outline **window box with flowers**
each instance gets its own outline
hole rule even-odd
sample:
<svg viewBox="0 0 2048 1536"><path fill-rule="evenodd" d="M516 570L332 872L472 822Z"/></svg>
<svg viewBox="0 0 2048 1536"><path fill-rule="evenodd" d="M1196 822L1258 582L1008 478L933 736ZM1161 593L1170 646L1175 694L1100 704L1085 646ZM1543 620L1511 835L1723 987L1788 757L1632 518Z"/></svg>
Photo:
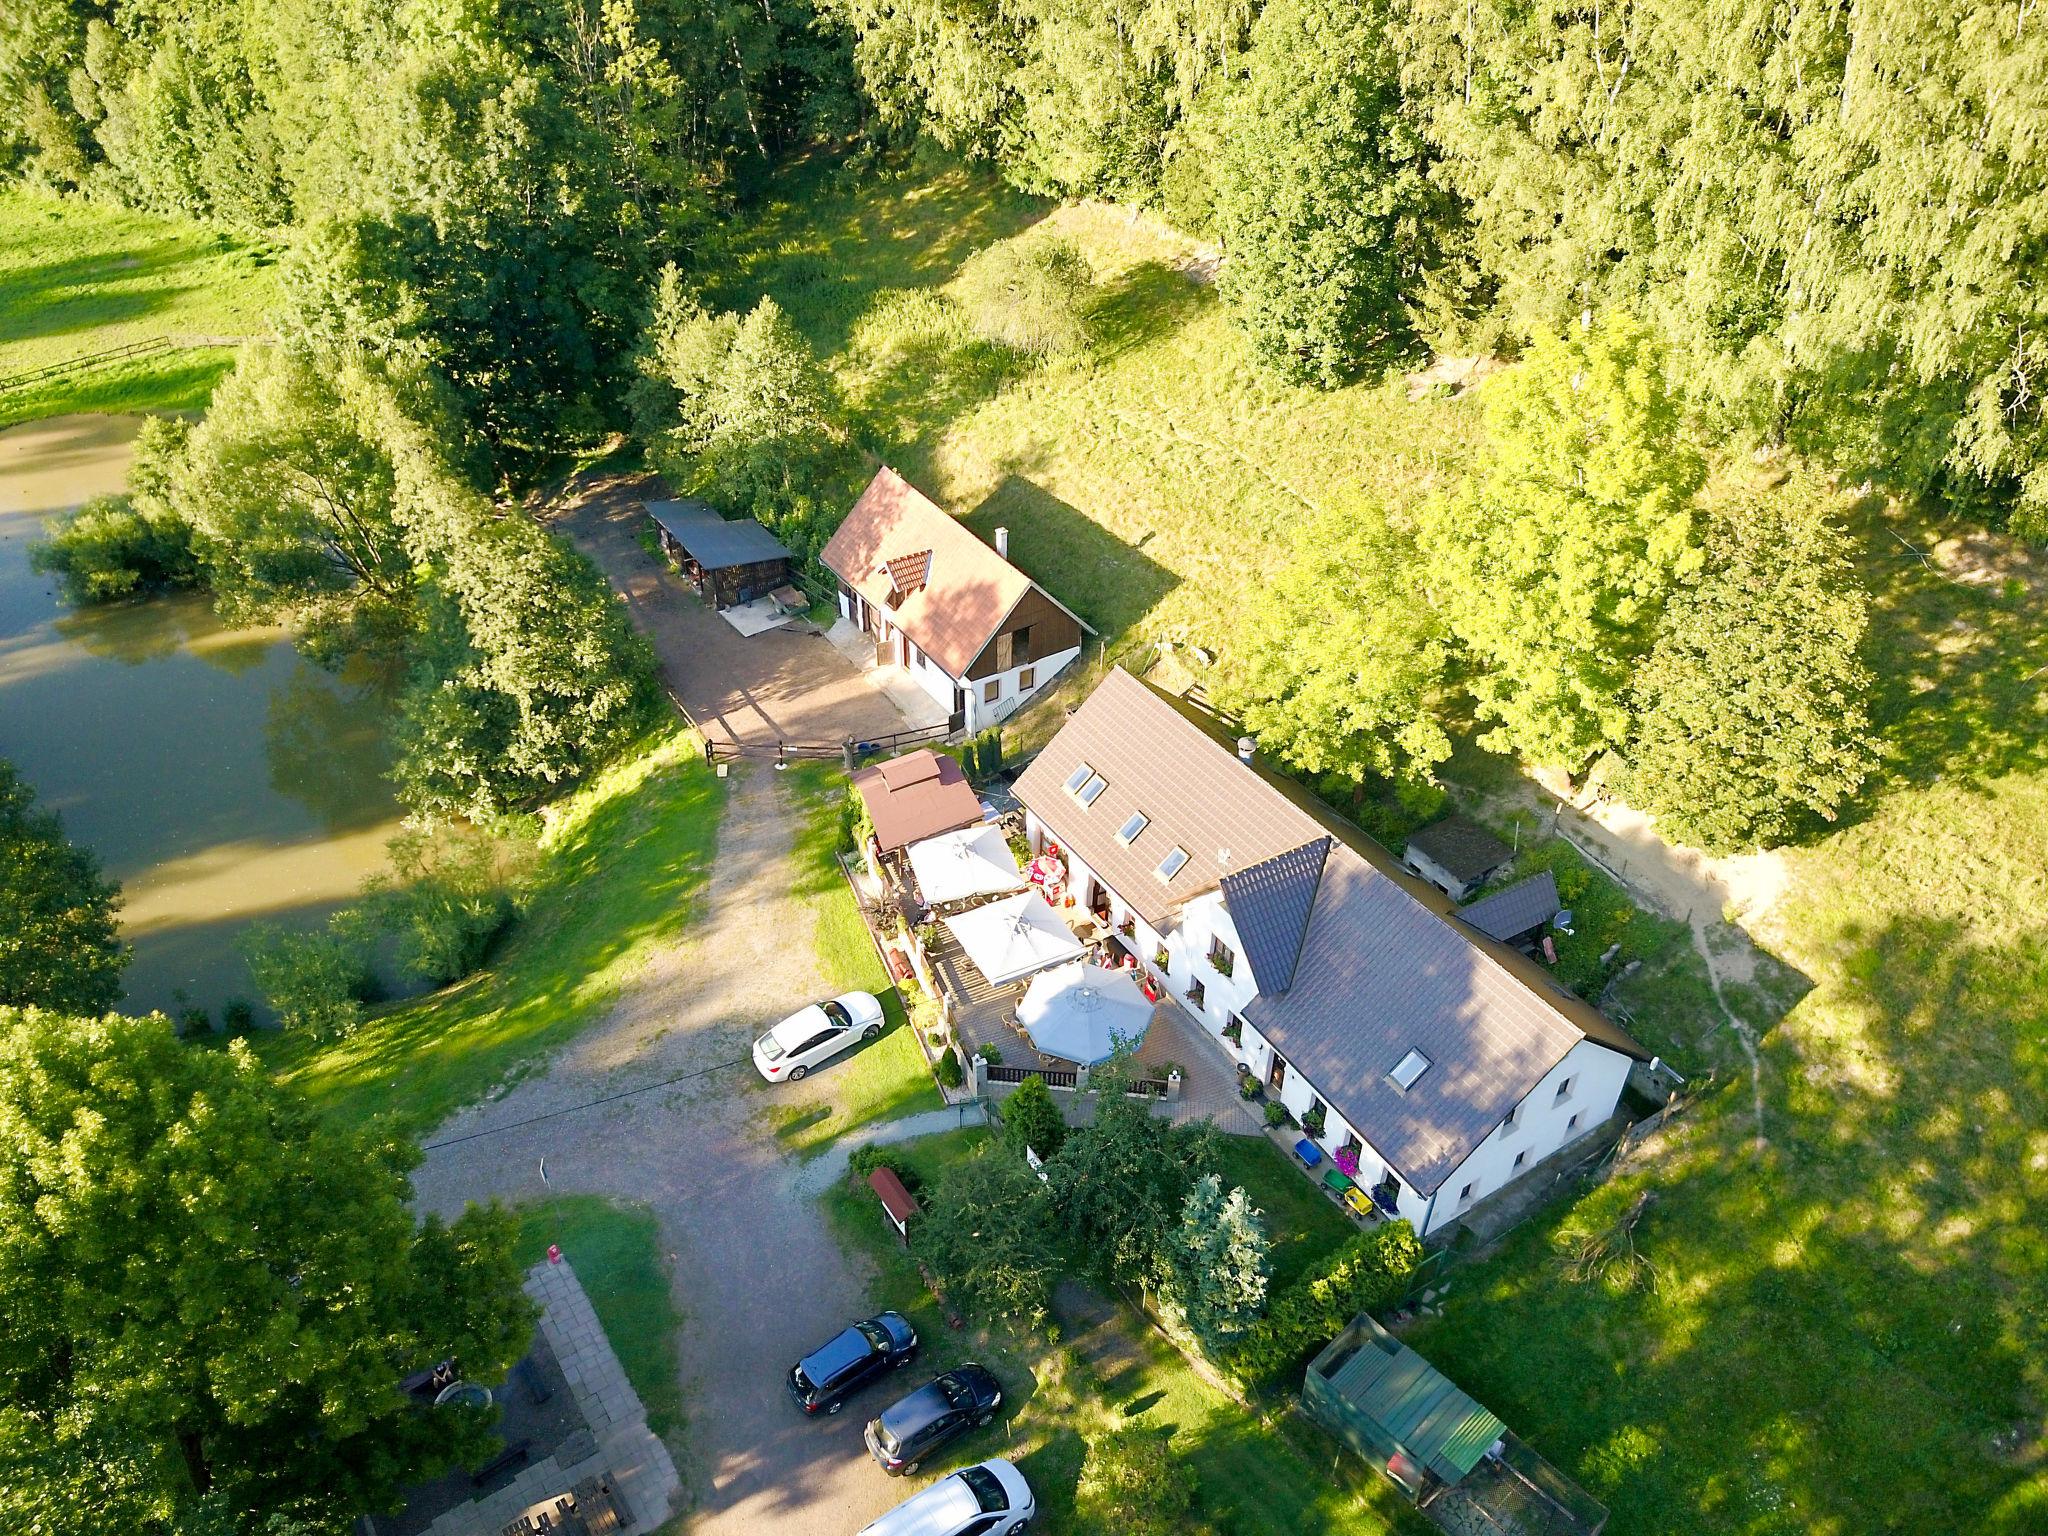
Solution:
<svg viewBox="0 0 2048 1536"><path fill-rule="evenodd" d="M1126 939L1135 939L1136 924L1135 917L1127 914L1117 925L1117 931L1120 936Z"/></svg>
<svg viewBox="0 0 2048 1536"><path fill-rule="evenodd" d="M1241 1047L1242 1043L1243 1025L1242 1020L1233 1015L1225 1024L1221 1031L1221 1037L1234 1047Z"/></svg>
<svg viewBox="0 0 2048 1536"><path fill-rule="evenodd" d="M1333 1162L1338 1170L1347 1177L1355 1180L1359 1171L1359 1149L1350 1145L1346 1145L1333 1154Z"/></svg>
<svg viewBox="0 0 2048 1536"><path fill-rule="evenodd" d="M1162 974L1168 974L1170 970L1170 955L1165 946L1161 945L1155 953L1154 962L1156 969Z"/></svg>
<svg viewBox="0 0 2048 1536"><path fill-rule="evenodd" d="M1230 978L1234 971L1234 952L1218 938L1212 937L1207 957L1209 965L1222 977Z"/></svg>
<svg viewBox="0 0 2048 1536"><path fill-rule="evenodd" d="M1190 1006L1199 1011L1205 1008L1205 986L1200 980L1194 980L1189 983L1186 993L1186 999Z"/></svg>

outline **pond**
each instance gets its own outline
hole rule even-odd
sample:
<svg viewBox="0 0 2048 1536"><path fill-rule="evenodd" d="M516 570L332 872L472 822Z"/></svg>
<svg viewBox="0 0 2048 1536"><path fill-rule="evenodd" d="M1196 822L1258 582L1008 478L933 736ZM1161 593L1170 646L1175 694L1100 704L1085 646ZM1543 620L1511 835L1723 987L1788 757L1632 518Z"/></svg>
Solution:
<svg viewBox="0 0 2048 1536"><path fill-rule="evenodd" d="M62 812L68 837L93 849L124 891L123 923L133 951L122 1010L175 1009L183 998L214 1011L230 997L254 997L235 939L253 921L313 924L351 896L381 864L400 814L387 782L383 706L372 689L306 664L278 628L227 630L202 595L180 595L118 605L71 608L27 560L46 516L123 486L139 417L76 416L39 421L0 432L0 755L13 761L44 807Z"/></svg>

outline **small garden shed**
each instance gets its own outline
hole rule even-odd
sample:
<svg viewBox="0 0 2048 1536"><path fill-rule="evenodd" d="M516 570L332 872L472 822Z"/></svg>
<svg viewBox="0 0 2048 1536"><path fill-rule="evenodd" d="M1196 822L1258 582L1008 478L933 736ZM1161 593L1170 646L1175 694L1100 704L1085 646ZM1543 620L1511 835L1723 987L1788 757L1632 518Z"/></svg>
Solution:
<svg viewBox="0 0 2048 1536"><path fill-rule="evenodd" d="M1511 1433L1502 1421L1363 1313L1308 1366L1301 1400L1308 1417L1381 1470L1444 1530L1485 1532L1492 1536L1602 1536L1608 1514L1603 1507Z"/></svg>
<svg viewBox="0 0 2048 1536"><path fill-rule="evenodd" d="M1394 1338L1369 1316L1362 1314L1310 1364L1304 1381L1303 1404L1310 1417L1382 1470L1412 1499L1419 1500L1434 1484L1457 1485L1507 1433L1503 1422L1460 1390L1418 1354Z"/></svg>
<svg viewBox="0 0 2048 1536"><path fill-rule="evenodd" d="M748 603L790 583L792 556L761 524L750 519L727 519L701 500L651 501L643 503L664 549L699 595L720 609Z"/></svg>

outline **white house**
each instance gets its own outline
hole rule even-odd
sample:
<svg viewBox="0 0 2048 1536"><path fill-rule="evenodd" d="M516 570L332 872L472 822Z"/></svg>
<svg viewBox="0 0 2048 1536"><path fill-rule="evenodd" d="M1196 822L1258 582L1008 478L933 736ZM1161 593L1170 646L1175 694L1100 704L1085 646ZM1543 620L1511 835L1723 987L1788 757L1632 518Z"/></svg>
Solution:
<svg viewBox="0 0 2048 1536"><path fill-rule="evenodd" d="M839 615L867 630L875 638L878 662L900 665L950 714L954 729L978 730L1005 718L1078 656L1088 626L1007 560L1007 530L998 529L993 549L886 465L877 474L819 556L837 578Z"/></svg>
<svg viewBox="0 0 2048 1536"><path fill-rule="evenodd" d="M1650 1054L1596 1009L1556 985L1539 963L1460 921L1449 900L1307 794L1217 739L1214 722L1117 668L1086 700L1017 782L1034 850L1059 846L1075 898L1106 917L1135 955L1299 1120L1321 1108L1325 1151L1355 1150L1361 1185L1426 1236L1611 1116L1633 1062Z"/></svg>

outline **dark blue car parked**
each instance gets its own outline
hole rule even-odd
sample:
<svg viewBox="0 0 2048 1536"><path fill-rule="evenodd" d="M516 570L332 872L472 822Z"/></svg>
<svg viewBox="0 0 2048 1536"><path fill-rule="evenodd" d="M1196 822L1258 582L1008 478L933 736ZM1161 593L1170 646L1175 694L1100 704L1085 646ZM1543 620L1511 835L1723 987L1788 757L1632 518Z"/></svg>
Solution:
<svg viewBox="0 0 2048 1536"><path fill-rule="evenodd" d="M789 1372L788 1385L796 1404L808 1415L837 1413L847 1396L880 1375L904 1365L915 1357L919 1342L914 1329L906 1319L894 1311L887 1311L851 1326L801 1359Z"/></svg>

